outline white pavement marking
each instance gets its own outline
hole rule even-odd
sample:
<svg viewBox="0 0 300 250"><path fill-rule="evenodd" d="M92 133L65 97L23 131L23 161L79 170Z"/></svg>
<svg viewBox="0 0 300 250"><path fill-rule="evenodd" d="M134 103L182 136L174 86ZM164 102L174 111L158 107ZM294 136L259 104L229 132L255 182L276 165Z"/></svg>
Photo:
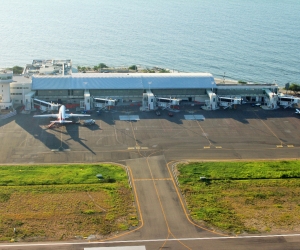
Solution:
<svg viewBox="0 0 300 250"><path fill-rule="evenodd" d="M205 117L202 115L184 115L185 119L188 120L205 120Z"/></svg>
<svg viewBox="0 0 300 250"><path fill-rule="evenodd" d="M121 121L129 121L127 120L131 121L135 121L140 120L139 116L137 115L120 115L119 118Z"/></svg>
<svg viewBox="0 0 300 250"><path fill-rule="evenodd" d="M44 246L55 246L70 245L101 244L107 244L128 243L132 243L151 242L155 242L176 241L186 241L207 240L214 240L235 239L241 239L262 238L267 238L284 237L300 237L300 234L284 234L280 235L260 235L238 236L228 236L220 237L222 236L214 237L192 238L186 238L164 239L159 239L139 240L117 241L110 241L88 242L64 242L50 243L52 242L46 243L30 243L26 244L22 243L20 244L16 243L4 244L0 244L0 247L15 247ZM299 238L299 242L300 242L300 238Z"/></svg>
<svg viewBox="0 0 300 250"><path fill-rule="evenodd" d="M145 150L149 148L147 147L143 147L138 146L134 147L128 147L128 150L140 149Z"/></svg>

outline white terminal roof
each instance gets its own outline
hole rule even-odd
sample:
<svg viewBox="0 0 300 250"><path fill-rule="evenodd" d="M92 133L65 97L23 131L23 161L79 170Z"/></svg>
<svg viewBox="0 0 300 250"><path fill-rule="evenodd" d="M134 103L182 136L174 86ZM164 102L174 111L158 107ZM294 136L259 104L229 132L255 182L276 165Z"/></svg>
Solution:
<svg viewBox="0 0 300 250"><path fill-rule="evenodd" d="M19 75L14 75L13 78L13 83L20 84L31 84L32 82L31 78L23 76L24 75L17 76Z"/></svg>
<svg viewBox="0 0 300 250"><path fill-rule="evenodd" d="M215 88L216 84L212 75L208 73L74 73L71 75L36 75L32 76L32 90L41 90L43 89L48 90L71 89L141 89L164 89L180 89Z"/></svg>

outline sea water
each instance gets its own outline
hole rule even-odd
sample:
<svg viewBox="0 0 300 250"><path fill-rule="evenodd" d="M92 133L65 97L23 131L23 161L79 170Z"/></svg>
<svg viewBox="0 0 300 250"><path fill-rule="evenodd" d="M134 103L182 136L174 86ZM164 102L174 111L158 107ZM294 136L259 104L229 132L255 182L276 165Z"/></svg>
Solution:
<svg viewBox="0 0 300 250"><path fill-rule="evenodd" d="M222 77L245 81L271 83L276 81L280 86L288 82L300 82L300 0L250 0L163 0L91 0L87 1L77 0L53 0L49 1L31 0L0 0L0 67L23 66L35 59L72 59L74 66L92 66L102 63L113 67L136 65L143 67L151 67L155 66L185 72L210 72L216 77Z"/></svg>

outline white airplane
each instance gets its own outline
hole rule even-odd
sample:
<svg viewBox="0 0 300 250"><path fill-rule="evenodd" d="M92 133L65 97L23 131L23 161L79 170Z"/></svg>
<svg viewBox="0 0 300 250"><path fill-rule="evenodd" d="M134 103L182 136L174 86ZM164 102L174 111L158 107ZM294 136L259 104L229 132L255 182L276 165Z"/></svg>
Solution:
<svg viewBox="0 0 300 250"><path fill-rule="evenodd" d="M298 109L297 108L295 114L296 114L300 115L300 110Z"/></svg>
<svg viewBox="0 0 300 250"><path fill-rule="evenodd" d="M35 117L39 117L37 118L44 117L50 117L58 119L54 121L51 121L51 124L60 123L58 124L71 123L73 122L69 120L65 120L74 117L80 117L89 116L91 115L83 114L70 114L65 112L68 111L64 105L62 105L59 109L59 113L57 114L52 114L36 115L32 116Z"/></svg>

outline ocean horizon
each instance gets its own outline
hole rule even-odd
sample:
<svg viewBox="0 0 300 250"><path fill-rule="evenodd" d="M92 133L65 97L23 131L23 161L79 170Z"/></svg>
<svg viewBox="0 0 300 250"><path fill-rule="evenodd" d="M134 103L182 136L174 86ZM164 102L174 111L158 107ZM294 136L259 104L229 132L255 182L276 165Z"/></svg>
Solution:
<svg viewBox="0 0 300 250"><path fill-rule="evenodd" d="M217 0L192 0L187 2L182 0L166 1L125 0L121 1L91 0L87 3L79 0L70 0L62 1L58 0L46 1L1 0L0 19L0 27L1 35L0 46L1 50L0 67L5 68L17 65L23 67L34 59L72 59L73 66L92 66L104 63L109 66L114 67L137 65L141 67L150 68L155 66L183 72L209 72L215 77L261 83L276 83L281 86L288 82L300 83L300 65L299 61L300 51L299 43L300 39L300 2L295 0L279 1L268 0L262 1L257 0L249 1L231 0L227 1Z"/></svg>

